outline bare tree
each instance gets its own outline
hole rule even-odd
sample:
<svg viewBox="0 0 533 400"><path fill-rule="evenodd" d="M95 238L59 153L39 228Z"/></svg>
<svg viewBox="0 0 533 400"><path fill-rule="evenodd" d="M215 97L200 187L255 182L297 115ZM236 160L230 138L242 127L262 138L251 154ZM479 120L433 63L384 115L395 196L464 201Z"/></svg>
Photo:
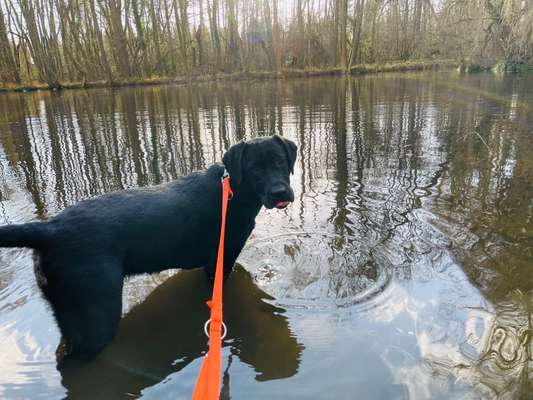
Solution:
<svg viewBox="0 0 533 400"><path fill-rule="evenodd" d="M356 63L377 63L400 60L434 58L454 58L465 64L493 65L500 61L507 67L533 63L533 2L522 0L292 0L288 7L277 0L99 0L95 1L39 0L0 0L0 81L16 83L37 80L58 88L62 82L75 82L129 80L154 76L178 76L221 71L232 72L261 70L280 71L286 68L341 68L348 73Z"/></svg>
<svg viewBox="0 0 533 400"><path fill-rule="evenodd" d="M0 5L0 77L3 81L8 82L20 83L20 76L19 69L16 64L11 43L10 43L2 9L1 4Z"/></svg>

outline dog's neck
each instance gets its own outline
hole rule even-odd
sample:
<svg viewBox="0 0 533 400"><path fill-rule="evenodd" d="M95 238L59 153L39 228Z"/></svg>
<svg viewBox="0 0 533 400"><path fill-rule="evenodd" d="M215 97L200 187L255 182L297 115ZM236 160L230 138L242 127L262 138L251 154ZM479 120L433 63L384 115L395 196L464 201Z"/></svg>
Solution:
<svg viewBox="0 0 533 400"><path fill-rule="evenodd" d="M244 181L234 188L232 186L233 196L231 202L231 208L235 210L240 214L246 214L246 215L254 218L259 212L262 206L261 201L259 197L247 183L248 182ZM231 177L230 179L230 185L231 183Z"/></svg>
<svg viewBox="0 0 533 400"><path fill-rule="evenodd" d="M259 197L245 180L238 183L232 182L230 174L230 183L233 194L233 196L229 203L229 211L228 216L229 220L240 220L241 223L245 221L254 220L261 208L262 204ZM212 179L220 184L220 180L224 171L224 165L216 163L208 169L207 173L212 176Z"/></svg>

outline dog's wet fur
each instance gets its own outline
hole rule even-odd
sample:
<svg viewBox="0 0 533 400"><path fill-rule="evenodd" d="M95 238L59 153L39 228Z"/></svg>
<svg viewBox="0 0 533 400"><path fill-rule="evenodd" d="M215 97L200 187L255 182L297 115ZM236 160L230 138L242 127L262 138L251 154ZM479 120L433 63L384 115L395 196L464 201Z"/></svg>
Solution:
<svg viewBox="0 0 533 400"><path fill-rule="evenodd" d="M62 355L88 355L97 353L113 339L121 316L123 279L130 275L157 272L172 268L205 268L209 279L214 277L221 215L221 178L226 168L229 173L233 196L228 207L224 264L224 275L228 276L255 224L255 219L262 206L282 208L294 200L289 178L296 160L296 144L276 135L238 143L232 147L223 155L223 163L217 163L205 170L162 185L116 192L80 202L47 221L0 227L0 247L28 247L34 249L35 271L40 288L51 306L62 336Z"/></svg>

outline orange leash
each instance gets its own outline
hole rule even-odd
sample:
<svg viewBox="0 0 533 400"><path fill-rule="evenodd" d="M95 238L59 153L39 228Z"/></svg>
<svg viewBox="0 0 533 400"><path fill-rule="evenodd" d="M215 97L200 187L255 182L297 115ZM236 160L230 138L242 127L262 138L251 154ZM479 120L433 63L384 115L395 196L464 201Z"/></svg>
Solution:
<svg viewBox="0 0 533 400"><path fill-rule="evenodd" d="M228 200L232 197L231 189L228 174L225 170L222 179L222 208L221 227L212 299L207 303L211 311L210 319L206 323L205 329L207 333L207 326L209 323L209 349L202 363L201 369L198 377L196 383L192 398L194 400L215 400L219 399L220 391L221 369L221 361L222 331L223 322L222 313L223 270L224 250L224 241Z"/></svg>

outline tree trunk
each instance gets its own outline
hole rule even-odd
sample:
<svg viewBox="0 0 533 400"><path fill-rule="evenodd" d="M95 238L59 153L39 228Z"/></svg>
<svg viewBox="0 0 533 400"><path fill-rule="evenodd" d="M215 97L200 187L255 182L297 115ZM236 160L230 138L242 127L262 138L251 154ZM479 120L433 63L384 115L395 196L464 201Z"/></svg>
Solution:
<svg viewBox="0 0 533 400"><path fill-rule="evenodd" d="M120 75L123 78L130 78L132 74L128 49L128 44L125 31L122 24L121 13L121 0L107 0L107 16L109 27L110 42L112 47L116 65ZM101 6L103 0L99 0Z"/></svg>
<svg viewBox="0 0 533 400"><path fill-rule="evenodd" d="M8 36L1 6L0 3L0 78L5 81L10 82L16 83L20 83L20 75L15 61Z"/></svg>
<svg viewBox="0 0 533 400"><path fill-rule="evenodd" d="M359 55L360 46L362 29L365 5L365 0L356 0L354 7L353 21L352 32L352 47L351 49L348 70L350 70L353 64L357 62Z"/></svg>
<svg viewBox="0 0 533 400"><path fill-rule="evenodd" d="M107 80L110 84L114 80L113 75L106 52L104 44L103 37L102 33L100 29L94 1L89 1L88 3L90 6L90 13L92 18L93 26L92 26L94 34L95 34L97 43L97 50L99 57L99 63L107 78Z"/></svg>
<svg viewBox="0 0 533 400"><path fill-rule="evenodd" d="M282 46L281 42L280 27L278 13L278 0L272 0L273 6L273 43L274 59L275 67L276 71L280 71L282 66L282 56L281 52Z"/></svg>
<svg viewBox="0 0 533 400"><path fill-rule="evenodd" d="M338 4L337 9L339 14L338 17L338 39L339 51L340 63L343 69L346 69L348 66L348 53L347 48L348 44L347 35L347 26L348 0L337 0Z"/></svg>
<svg viewBox="0 0 533 400"><path fill-rule="evenodd" d="M227 42L227 62L228 68L232 71L240 71L242 66L240 58L239 39L238 26L236 14L235 9L235 5L234 0L226 0L226 8L228 37Z"/></svg>
<svg viewBox="0 0 533 400"><path fill-rule="evenodd" d="M20 0L20 7L21 13L24 18L26 36L26 40L28 44L31 56L39 73L39 78L51 88L60 88L59 77L59 72L56 68L57 64L53 53L49 52L49 38L45 37L46 31L42 30L43 24L44 14L43 12L38 20L36 16L34 5L27 0ZM36 24L41 21L41 28ZM40 32L44 33L41 36Z"/></svg>

